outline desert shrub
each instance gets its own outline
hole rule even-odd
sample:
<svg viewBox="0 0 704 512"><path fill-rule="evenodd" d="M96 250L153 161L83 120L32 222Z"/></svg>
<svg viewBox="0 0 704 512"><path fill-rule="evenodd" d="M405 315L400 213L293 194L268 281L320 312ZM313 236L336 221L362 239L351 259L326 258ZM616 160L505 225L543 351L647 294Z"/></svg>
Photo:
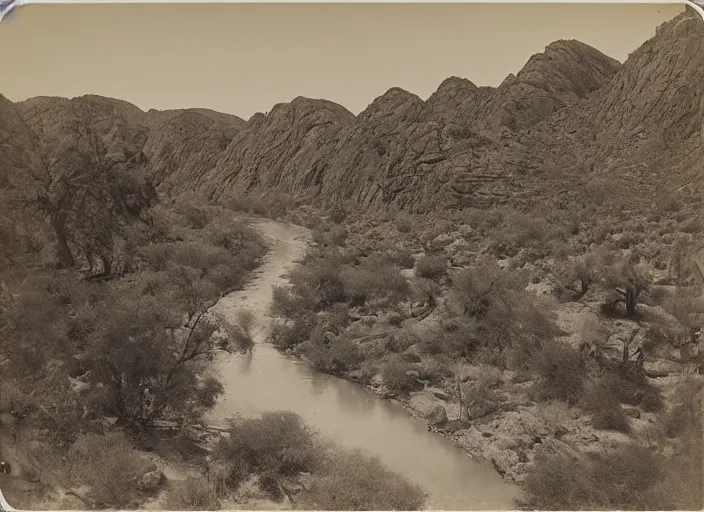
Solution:
<svg viewBox="0 0 704 512"><path fill-rule="evenodd" d="M422 362L422 358L417 354L413 352L408 352L410 353L405 353L401 354L401 356L402 360L411 363L418 363ZM424 372L421 372L422 377Z"/></svg>
<svg viewBox="0 0 704 512"><path fill-rule="evenodd" d="M291 321L284 323L277 323L273 324L269 334L269 339L276 348L283 350L294 348L307 340L312 330L318 324L314 315L303 315L296 317Z"/></svg>
<svg viewBox="0 0 704 512"><path fill-rule="evenodd" d="M194 477L189 477L184 480L170 486L167 490L163 499L163 508L166 510L191 510L196 511L219 510L220 505L217 494L208 481L202 478Z"/></svg>
<svg viewBox="0 0 704 512"><path fill-rule="evenodd" d="M420 353L427 355L436 355L444 353L447 349L446 348L445 340L441 336L429 336L425 337L420 341L418 346ZM453 346L450 350L456 349Z"/></svg>
<svg viewBox="0 0 704 512"><path fill-rule="evenodd" d="M471 381L463 386L463 400L466 410L466 419L473 420L495 412L500 407L499 394L499 389L502 382L502 372L497 368L486 365L481 365L474 370L470 375Z"/></svg>
<svg viewBox="0 0 704 512"><path fill-rule="evenodd" d="M582 190L582 195L588 205L600 206L610 199L614 196L613 188L606 180L594 179L585 184Z"/></svg>
<svg viewBox="0 0 704 512"><path fill-rule="evenodd" d="M323 247L327 247L344 246L345 243L349 234L348 230L345 226L334 224L328 221L322 221L313 232L312 236L312 240L320 246Z"/></svg>
<svg viewBox="0 0 704 512"><path fill-rule="evenodd" d="M272 298L271 313L276 316L288 318L294 318L298 315L310 311L314 311L316 304L308 297L302 297L299 295L295 295L289 287L281 286L274 286L272 289Z"/></svg>
<svg viewBox="0 0 704 512"><path fill-rule="evenodd" d="M539 250L545 249L547 243L551 241L564 240L566 236L566 228L557 224L551 224L544 216L534 216L514 211L507 214L504 218L502 227L496 235L492 244L495 252L503 252L509 255L520 248L531 248Z"/></svg>
<svg viewBox="0 0 704 512"><path fill-rule="evenodd" d="M283 492L279 484L277 475L274 473L266 472L258 477L258 486L265 494L269 498L275 502L280 502L283 500L284 496Z"/></svg>
<svg viewBox="0 0 704 512"><path fill-rule="evenodd" d="M675 390L675 395L680 399L667 412L664 417L663 421L665 428L666 435L672 438L681 436L689 430L696 430L701 428L702 405L701 400L704 387L704 382L691 374L682 378Z"/></svg>
<svg viewBox="0 0 704 512"><path fill-rule="evenodd" d="M205 228L213 218L212 212L205 208L191 205L185 205L177 208L177 212L183 216L187 227L198 230Z"/></svg>
<svg viewBox="0 0 704 512"><path fill-rule="evenodd" d="M587 411L591 413L591 421L593 426L598 429L616 431L624 433L630 433L630 423L623 410L618 396L613 393L614 388L612 380L602 378L592 383L587 387L582 401L582 405Z"/></svg>
<svg viewBox="0 0 704 512"><path fill-rule="evenodd" d="M629 258L624 261L620 261L606 270L604 279L607 286L615 290L619 290L619 301L624 302L627 315L635 315L637 304L642 295L647 292L649 288L649 278L642 266L635 262L633 258Z"/></svg>
<svg viewBox="0 0 704 512"><path fill-rule="evenodd" d="M523 290L527 284L527 274L523 272L509 272L501 270L496 264L486 263L475 268L464 270L453 276L450 298L456 308L468 316L483 317L492 306L509 303L513 294Z"/></svg>
<svg viewBox="0 0 704 512"><path fill-rule="evenodd" d="M427 339L424 343L422 348L427 353L445 353L449 355L454 355L469 359L481 345L481 341L479 333L479 328L476 321L470 320L461 323L453 330L439 334L433 338Z"/></svg>
<svg viewBox="0 0 704 512"><path fill-rule="evenodd" d="M446 275L447 273L447 258L441 254L437 256L422 256L417 262L415 268L416 275L422 278L436 280Z"/></svg>
<svg viewBox="0 0 704 512"><path fill-rule="evenodd" d="M413 374L415 369L413 365L398 357L394 357L384 364L381 371L381 376L385 387L395 393L403 395L408 393L418 388L420 383L417 380L417 376Z"/></svg>
<svg viewBox="0 0 704 512"><path fill-rule="evenodd" d="M393 311L387 314L386 320L388 324L392 326L397 327L401 326L406 317L405 315L398 311Z"/></svg>
<svg viewBox="0 0 704 512"><path fill-rule="evenodd" d="M409 233L412 229L412 223L409 218L404 216L397 219L396 222L396 226L397 230L401 233Z"/></svg>
<svg viewBox="0 0 704 512"><path fill-rule="evenodd" d="M358 346L352 341L342 336L336 337L329 341L325 340L323 336L312 336L302 346L302 351L315 367L324 372L335 375L339 375L356 368L363 359Z"/></svg>
<svg viewBox="0 0 704 512"><path fill-rule="evenodd" d="M681 401L666 414L663 422L668 436L678 438L679 450L665 462L663 478L653 487L648 495L655 510L701 510L704 505L704 464L704 437L702 433L703 380L694 376L690 375L684 377L674 391Z"/></svg>
<svg viewBox="0 0 704 512"><path fill-rule="evenodd" d="M646 497L650 489L658 482L662 475L662 459L650 450L631 444L624 444L614 451L593 457L576 460L566 455L543 455L537 457L535 467L522 484L526 496L521 499L520 506L527 510L641 510L652 509Z"/></svg>
<svg viewBox="0 0 704 512"><path fill-rule="evenodd" d="M347 210L343 206L339 206L335 208L330 212L330 218L334 223L339 224L343 222L348 216Z"/></svg>
<svg viewBox="0 0 704 512"><path fill-rule="evenodd" d="M552 311L553 305L546 300L538 297L524 289L527 282L527 275L523 272L511 272L499 270L496 265L485 264L477 268L465 270L454 276L449 301L451 308L466 320L467 331L461 334L471 342L470 348L480 351L485 362L499 366L504 366L508 363L517 369L529 364L531 355L539 346L541 340L550 340L558 334L559 330L555 324Z"/></svg>
<svg viewBox="0 0 704 512"><path fill-rule="evenodd" d="M620 405L616 401L603 402L601 407L593 412L591 418L591 423L595 428L603 430L608 430L625 433L629 433L631 429L629 421Z"/></svg>
<svg viewBox="0 0 704 512"><path fill-rule="evenodd" d="M397 265L402 269L410 269L414 268L415 264L415 260L409 250L399 249L389 254L389 260L393 263Z"/></svg>
<svg viewBox="0 0 704 512"><path fill-rule="evenodd" d="M566 423L573 417L573 410L564 402L555 400L555 401L542 402L538 404L536 414L551 434L556 435L564 428Z"/></svg>
<svg viewBox="0 0 704 512"><path fill-rule="evenodd" d="M444 358L440 357L441 358L429 358L421 364L420 374L420 378L428 381L432 385L440 385L447 379L453 377L453 373L450 362Z"/></svg>
<svg viewBox="0 0 704 512"><path fill-rule="evenodd" d="M560 281L558 289L558 293L565 298L574 299L580 298L588 291L591 284L596 278L594 270L594 262L592 257L587 256L576 260L565 261L556 271L556 276Z"/></svg>
<svg viewBox="0 0 704 512"><path fill-rule="evenodd" d="M424 302L432 306L436 306L436 298L441 294L441 288L437 283L429 279L423 278L417 278L413 280L411 287L411 296L415 302Z"/></svg>
<svg viewBox="0 0 704 512"><path fill-rule="evenodd" d="M698 293L692 293L683 292L664 301L663 308L670 314L678 320L688 336L692 332L696 331L701 324L701 320L704 315L704 298Z"/></svg>
<svg viewBox="0 0 704 512"><path fill-rule="evenodd" d="M545 341L541 346L540 350L536 352L533 361L533 366L540 379L536 391L543 400L560 400L573 405L580 399L586 377L586 369L580 353L559 341Z"/></svg>
<svg viewBox="0 0 704 512"><path fill-rule="evenodd" d="M584 318L581 323L579 332L581 340L581 344L592 347L596 350L601 351L610 337L610 332L607 326L596 317L591 315Z"/></svg>
<svg viewBox="0 0 704 512"><path fill-rule="evenodd" d="M134 479L145 473L149 468L149 464L132 446L128 439L122 433L110 433L105 435L91 434L80 435L70 449L68 455L68 463L72 480L90 486L90 495L97 502L110 506L122 507L128 504L136 491Z"/></svg>
<svg viewBox="0 0 704 512"><path fill-rule="evenodd" d="M322 260L318 265L301 269L301 276L305 281L304 285L296 287L297 289L310 290L318 305L324 307L332 305L339 302L346 302L347 298L345 291L345 284L340 275L339 268L334 262L334 260ZM297 274L292 274L292 279L294 279L294 287L297 284L295 280L298 276Z"/></svg>
<svg viewBox="0 0 704 512"><path fill-rule="evenodd" d="M396 353L401 353L405 351L410 347L420 341L420 339L414 331L408 330L402 330L388 337L385 343L385 351Z"/></svg>
<svg viewBox="0 0 704 512"><path fill-rule="evenodd" d="M219 217L210 224L202 240L202 242L224 249L233 257L237 260L239 266L247 270L251 270L257 267L261 257L266 253L266 244L255 230L241 222L234 222L230 220Z"/></svg>
<svg viewBox="0 0 704 512"><path fill-rule="evenodd" d="M304 471L312 471L317 467L318 459L315 434L303 421L300 417L289 411L266 412L257 418L236 418L232 420L228 438L221 438L213 452L213 460L227 462L230 468L228 484L231 488L235 488L250 475L266 473L273 475L292 476Z"/></svg>
<svg viewBox="0 0 704 512"><path fill-rule="evenodd" d="M267 202L260 197L253 194L236 193L232 193L221 203L226 207L234 211L243 212L260 216L267 216L269 209Z"/></svg>
<svg viewBox="0 0 704 512"><path fill-rule="evenodd" d="M461 220L473 228L483 233L494 230L500 226L506 214L506 213L503 209L494 207L490 209L470 208L464 208L459 216Z"/></svg>
<svg viewBox="0 0 704 512"><path fill-rule="evenodd" d="M340 278L343 283L344 295L356 303L362 304L369 300L375 299L394 303L404 299L410 294L410 286L398 267L388 264L377 258L366 258L359 267L344 267L340 273Z"/></svg>
<svg viewBox="0 0 704 512"><path fill-rule="evenodd" d="M400 475L389 470L379 459L370 457L360 451L348 451L337 450L327 457L325 466L319 477L314 480L309 490L302 493L302 505L308 510L422 510L427 496L423 490Z"/></svg>
<svg viewBox="0 0 704 512"><path fill-rule="evenodd" d="M648 412L661 412L664 407L664 402L659 389L648 381L646 376L640 372L631 370L630 365L620 365L613 371L603 371L594 384L592 392L596 392L602 402L607 399L624 404L641 407Z"/></svg>

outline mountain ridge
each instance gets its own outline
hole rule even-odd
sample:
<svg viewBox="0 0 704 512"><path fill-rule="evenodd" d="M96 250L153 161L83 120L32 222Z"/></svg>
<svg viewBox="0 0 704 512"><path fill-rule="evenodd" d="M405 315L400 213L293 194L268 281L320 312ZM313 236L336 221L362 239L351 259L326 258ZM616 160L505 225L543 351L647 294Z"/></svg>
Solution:
<svg viewBox="0 0 704 512"><path fill-rule="evenodd" d="M624 186L634 182L644 190L639 200L651 199L664 180L656 167L671 167L680 183L693 177L695 157L702 151L692 145L703 124L704 100L695 85L704 67L701 36L704 31L700 17L688 11L659 27L656 34L621 63L576 40L557 40L529 58L523 68L496 87L477 86L466 78L448 77L427 100L395 86L385 91L357 116L339 104L327 100L298 97L245 119L205 109L143 110L124 101L89 94L72 99L39 97L16 103L13 108L45 147L65 146L71 134L84 133L94 142L75 150L89 152L94 160L109 160L109 166L136 158L147 176L162 190L172 195L189 193L216 200L235 194L252 194L271 199L281 195L327 208L340 205L372 211L391 209L421 211L512 202L518 207L548 199L566 201L581 200L574 187L589 177L608 177ZM17 123L9 113L0 117L0 123ZM559 199L554 195L560 187L568 193Z"/></svg>

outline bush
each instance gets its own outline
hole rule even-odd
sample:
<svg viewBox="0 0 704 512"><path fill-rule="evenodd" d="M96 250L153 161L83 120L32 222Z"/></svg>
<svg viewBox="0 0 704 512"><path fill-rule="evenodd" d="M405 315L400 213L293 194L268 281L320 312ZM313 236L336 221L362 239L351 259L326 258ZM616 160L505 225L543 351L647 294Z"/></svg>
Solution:
<svg viewBox="0 0 704 512"><path fill-rule="evenodd" d="M269 339L274 346L281 350L291 349L303 343L309 338L311 331L317 324L316 317L312 315L305 315L297 317L292 321L285 323L274 323L269 334Z"/></svg>
<svg viewBox="0 0 704 512"><path fill-rule="evenodd" d="M186 206L179 208L179 212L184 218L186 222L186 226L192 229L200 230L206 227L212 219L212 213L205 208L195 207L197 206L186 205Z"/></svg>
<svg viewBox="0 0 704 512"><path fill-rule="evenodd" d="M630 432L630 424L620 404L619 395L618 383L608 376L601 378L588 386L583 398L583 407L591 413L591 421L593 426L598 429L609 430L625 433Z"/></svg>
<svg viewBox="0 0 704 512"><path fill-rule="evenodd" d="M71 447L68 454L68 464L70 469L71 479L90 487L90 496L97 502L110 506L123 507L130 502L135 492L135 479L144 474L149 468L148 462L134 449L128 439L122 433L110 433L105 435L91 434L81 434Z"/></svg>
<svg viewBox="0 0 704 512"><path fill-rule="evenodd" d="M447 273L447 257L440 255L438 256L424 256L420 258L416 264L416 275L422 278L436 280L446 275Z"/></svg>
<svg viewBox="0 0 704 512"><path fill-rule="evenodd" d="M571 418L573 413L572 409L563 402L559 401L551 401L538 404L536 413L551 434L557 436L560 431Z"/></svg>
<svg viewBox="0 0 704 512"><path fill-rule="evenodd" d="M483 417L496 411L499 407L499 397L498 388L502 380L501 372L496 368L482 364L478 369L474 381L464 386L463 394L464 398L463 402L466 404L466 419L471 420Z"/></svg>
<svg viewBox="0 0 704 512"><path fill-rule="evenodd" d="M302 506L309 510L422 510L427 496L421 488L413 484L402 476L389 470L376 458L369 457L360 451L347 451L337 450L328 456L324 469L319 477L315 479L309 490L302 493Z"/></svg>
<svg viewBox="0 0 704 512"><path fill-rule="evenodd" d="M186 480L173 484L168 489L163 500L163 510L177 510L181 511L186 510L200 511L219 510L220 504L216 493L209 482L203 478L189 477Z"/></svg>
<svg viewBox="0 0 704 512"><path fill-rule="evenodd" d="M662 459L650 450L631 444L624 444L613 452L577 460L567 455L543 455L537 457L534 469L522 484L526 496L519 503L521 507L527 510L644 510L653 509L647 498L648 492L662 477Z"/></svg>
<svg viewBox="0 0 704 512"><path fill-rule="evenodd" d="M275 502L282 502L284 495L278 481L277 475L272 473L267 472L259 476L258 483L259 488L266 494L266 496Z"/></svg>
<svg viewBox="0 0 704 512"><path fill-rule="evenodd" d="M302 351L315 367L324 372L336 375L341 375L358 367L363 359L358 346L352 341L342 336L334 338L328 343L320 335L312 337L302 345Z"/></svg>
<svg viewBox="0 0 704 512"><path fill-rule="evenodd" d="M602 403L601 407L592 413L591 424L597 429L615 431L628 434L631 429L629 421L623 411L621 405L614 401Z"/></svg>
<svg viewBox="0 0 704 512"><path fill-rule="evenodd" d="M397 264L400 268L405 269L410 269L414 268L415 264L415 260L410 252L410 251L399 249L389 255L389 258L392 263Z"/></svg>
<svg viewBox="0 0 704 512"><path fill-rule="evenodd" d="M230 463L229 487L234 488L252 474L268 473L277 475L292 476L305 471L310 472L315 468L318 460L318 448L315 443L314 432L306 426L300 417L289 411L266 412L259 418L233 419L229 439L222 438L213 453L213 460Z"/></svg>
<svg viewBox="0 0 704 512"><path fill-rule="evenodd" d="M598 379L591 388L590 394L595 396L587 396L587 402L592 403L607 400L612 400L618 403L641 407L648 412L658 412L663 410L664 404L660 390L648 381L644 374L637 372L628 371L628 365L620 365L616 370L602 373Z"/></svg>
<svg viewBox="0 0 704 512"><path fill-rule="evenodd" d="M347 266L340 271L340 278L343 283L344 295L356 303L364 303L369 300L375 300L390 303L395 303L408 297L410 293L410 286L398 267L384 262L378 258L366 258L359 267Z"/></svg>
<svg viewBox="0 0 704 512"><path fill-rule="evenodd" d="M293 293L290 288L282 286L274 286L272 290L272 298L271 313L276 316L287 318L295 318L303 314L315 311L316 305L314 301L310 300L310 297L302 297Z"/></svg>
<svg viewBox="0 0 704 512"><path fill-rule="evenodd" d="M412 224L411 220L407 217L401 217L396 220L396 226L397 230L401 233L409 233L412 229Z"/></svg>
<svg viewBox="0 0 704 512"><path fill-rule="evenodd" d="M586 376L586 369L580 353L558 341L547 341L542 344L541 349L534 355L533 364L536 372L540 378L537 388L538 395L544 400L561 400L573 406L581 397Z"/></svg>
<svg viewBox="0 0 704 512"><path fill-rule="evenodd" d="M403 395L415 390L419 385L417 377L413 375L414 366L404 361L400 358L396 357L387 362L382 368L381 375L384 385L391 391Z"/></svg>

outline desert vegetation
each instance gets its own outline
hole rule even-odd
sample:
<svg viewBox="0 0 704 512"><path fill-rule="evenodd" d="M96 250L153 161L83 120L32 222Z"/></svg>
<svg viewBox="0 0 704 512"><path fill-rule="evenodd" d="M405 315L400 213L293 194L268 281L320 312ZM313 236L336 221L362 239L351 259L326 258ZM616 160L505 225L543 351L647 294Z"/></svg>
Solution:
<svg viewBox="0 0 704 512"><path fill-rule="evenodd" d="M296 508L316 506L333 510L422 509L425 493L365 453L348 451L324 439L293 414L285 411L268 413L258 419L235 419L224 437L203 426L203 417L224 390L210 367L216 354L251 351L253 316L249 311L227 319L214 317L209 310L223 295L242 287L267 250L265 242L233 209L187 201L163 203L156 194L133 216L122 211L109 213L120 230L107 234L114 238L110 253L93 250L91 230L103 230L101 226L86 226L73 212L64 220L65 241L44 210L28 208L25 203L5 205L19 216L3 220L2 311L0 353L0 437L4 446L1 455L11 462L15 476L37 483L31 490L2 489L14 505L28 507L44 501L53 488L66 492L62 505L74 508L138 508L155 500L168 508L187 510L217 509L230 503L287 503ZM373 296L387 304L408 293L406 281L393 275L376 273L372 262L357 268L351 265L337 270L332 262L315 274L321 283L333 283L321 294L311 289L306 299L326 308L348 298L362 302ZM339 340L323 352L307 339L308 352L320 367L337 374L349 370L361 358L352 344ZM190 452L182 480L168 481L162 467L184 464L170 446ZM205 437L213 452L207 460L196 444ZM291 311L286 296L277 291L281 311ZM71 191L69 180L67 198L88 190ZM37 215L20 221L20 211ZM393 263L384 262L383 271L396 269ZM125 192L118 186L110 192L118 195ZM32 230L31 225L46 226L44 230ZM82 244L72 237L80 231ZM41 446L41 453L27 449Z"/></svg>
<svg viewBox="0 0 704 512"><path fill-rule="evenodd" d="M285 411L272 411L255 418L236 418L232 420L228 437L221 439L214 449L211 463L208 468L206 489L219 499L225 499L238 490L246 489L275 503L286 501L293 508L308 510L421 510L426 497L420 488L399 475L390 471L378 460L360 451L350 451L324 438L293 413ZM194 498L181 503L198 502L204 489L193 485Z"/></svg>
<svg viewBox="0 0 704 512"><path fill-rule="evenodd" d="M136 446L138 433L169 421L182 430L200 419L223 390L218 380L210 374L207 363L218 352L246 351L252 346L245 317L236 326L207 316L207 311L222 295L241 287L267 248L255 231L224 208L185 203L163 204L149 184L143 184L133 175L117 173L98 183L77 165L75 172L59 161L54 164L65 171L38 176L39 185L4 195L3 239L1 335L0 348L2 439L7 452L19 476L43 472L22 453L22 436L54 452L55 467L39 478L54 486L63 474L63 487L86 487L83 504L124 507L140 496L139 478L153 470ZM22 507L25 496L10 496Z"/></svg>
<svg viewBox="0 0 704 512"><path fill-rule="evenodd" d="M425 492L365 453L342 449L286 410L235 419L225 428L202 424L224 390L211 365L216 356L251 352L264 311L217 319L214 307L224 295L241 288L271 248L246 219L265 217L311 229L308 252L273 294L268 342L286 355L303 359L320 372L353 381L426 421L429 430L490 463L503 479L524 491L517 505L526 509L702 509L703 290L700 143L704 27L691 8L665 24L622 64L577 41L556 41L498 87L477 87L458 77L446 79L427 100L394 86L357 115L329 101L300 97L246 120L202 109L145 112L125 102L89 95L73 99L42 97L14 103L0 94L0 422L0 456L14 467L6 495L18 508L218 508L421 509Z"/></svg>
<svg viewBox="0 0 704 512"><path fill-rule="evenodd" d="M484 454L505 477L522 485L525 496L519 505L531 508L567 508L667 509L700 505L701 449L694 440L702 423L695 412L676 434L672 417L683 410L673 403L682 375L694 371L687 383L700 386L698 340L702 309L693 251L685 251L684 235L672 238L673 248L654 249L663 242L653 238L627 244L607 242L601 232L615 213L594 205L608 219L576 224L572 214L551 213L546 224L543 211L517 213L509 209L463 210L436 221L405 214L374 220L365 217L343 221L349 236L335 244L313 244L305 260L290 275L290 286L276 289L272 311L278 318L270 340L281 349L300 356L322 371L356 380L383 396L394 399L472 452ZM660 483L685 479L693 486L683 494ZM413 265L399 265L396 254L408 254ZM495 445L492 437L513 438Z"/></svg>

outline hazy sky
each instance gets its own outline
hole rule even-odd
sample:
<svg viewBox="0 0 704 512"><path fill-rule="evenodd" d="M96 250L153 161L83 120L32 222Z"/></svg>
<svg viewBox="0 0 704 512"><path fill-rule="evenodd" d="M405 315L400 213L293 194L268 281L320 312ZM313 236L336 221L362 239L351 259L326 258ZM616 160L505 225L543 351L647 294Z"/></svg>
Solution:
<svg viewBox="0 0 704 512"><path fill-rule="evenodd" d="M516 73L532 55L556 39L578 39L621 61L654 33L656 26L684 10L679 4L199 4L77 4L59 5L37 4L20 7L0 29L0 45L5 53L0 74L0 91L14 102L38 95L73 97L89 93L125 99L145 110L190 107L205 107L249 118L253 113L269 111L274 104L302 96L328 99L342 104L356 114L392 86L399 86L426 99L448 75L468 78L478 85L497 85L510 73Z"/></svg>

